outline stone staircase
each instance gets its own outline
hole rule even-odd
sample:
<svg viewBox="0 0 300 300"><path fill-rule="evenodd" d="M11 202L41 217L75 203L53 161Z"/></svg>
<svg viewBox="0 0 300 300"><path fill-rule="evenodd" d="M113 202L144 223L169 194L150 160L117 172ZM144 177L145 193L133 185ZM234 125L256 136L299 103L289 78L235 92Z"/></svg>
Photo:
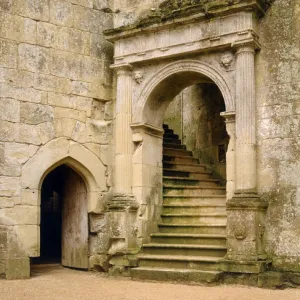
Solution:
<svg viewBox="0 0 300 300"><path fill-rule="evenodd" d="M163 208L161 218L162 222L158 225L159 232L151 234L150 243L144 244L138 257L138 267L131 270L132 279L166 280L199 281L213 282L218 279L221 274L218 270L218 262L226 253L226 205L225 188L218 185L219 181L212 178L211 173L207 171L206 166L199 163L197 159L193 158L191 151L186 150L186 146L181 144L178 136L164 124L163 155Z"/></svg>

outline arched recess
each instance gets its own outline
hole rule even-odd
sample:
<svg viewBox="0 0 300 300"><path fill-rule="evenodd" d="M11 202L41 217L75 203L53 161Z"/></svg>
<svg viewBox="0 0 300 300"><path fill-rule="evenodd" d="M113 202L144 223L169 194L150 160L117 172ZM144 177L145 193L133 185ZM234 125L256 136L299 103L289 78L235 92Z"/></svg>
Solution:
<svg viewBox="0 0 300 300"><path fill-rule="evenodd" d="M106 178L105 174L106 170L105 166L95 154L80 144L66 138L58 138L53 140L41 147L38 151L22 168L22 174L21 181L22 187L21 200L25 205L37 206L36 227L36 236L30 237L36 240L36 247L32 247L26 251L28 256L33 257L39 256L40 242L39 233L40 211L41 187L45 177L53 170L57 167L64 164L70 167L80 175L86 184L87 190L88 213L102 213L104 206L103 200L107 191Z"/></svg>
<svg viewBox="0 0 300 300"><path fill-rule="evenodd" d="M162 155L163 151L162 144L162 126L166 109L170 103L178 93L187 87L199 83L213 83L217 85L224 99L226 111L226 116L234 116L235 108L235 96L234 84L230 85L230 80L224 76L221 72L206 63L195 60L180 60L169 64L155 72L151 78L144 84L141 94L134 100L133 107L132 125L133 133L133 140L136 146L133 156L133 191L143 208L142 212L143 226L142 238L147 241L151 233L160 221L160 215L162 204ZM227 130L231 138L227 153L227 193L229 199L233 193L235 182L235 134Z"/></svg>
<svg viewBox="0 0 300 300"><path fill-rule="evenodd" d="M180 91L189 86L198 83L203 83L207 82L216 84L220 90L223 96L227 113L228 112L235 112L235 107L234 92L224 77L219 71L208 64L197 60L180 60L169 64L156 72L149 80L146 84L137 100L136 106L134 104L133 119L133 123L145 123L157 127L161 127L165 111L172 100Z"/></svg>

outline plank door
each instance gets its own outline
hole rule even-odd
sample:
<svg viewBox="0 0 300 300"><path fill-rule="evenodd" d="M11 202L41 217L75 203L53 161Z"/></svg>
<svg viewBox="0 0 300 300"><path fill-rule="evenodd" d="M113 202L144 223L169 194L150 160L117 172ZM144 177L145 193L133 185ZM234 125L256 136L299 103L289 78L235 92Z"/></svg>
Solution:
<svg viewBox="0 0 300 300"><path fill-rule="evenodd" d="M74 171L70 168L67 168L65 175L65 183L63 195L62 218L62 265L67 267L83 269L88 269L88 222L87 199L87 191L86 186L82 178Z"/></svg>

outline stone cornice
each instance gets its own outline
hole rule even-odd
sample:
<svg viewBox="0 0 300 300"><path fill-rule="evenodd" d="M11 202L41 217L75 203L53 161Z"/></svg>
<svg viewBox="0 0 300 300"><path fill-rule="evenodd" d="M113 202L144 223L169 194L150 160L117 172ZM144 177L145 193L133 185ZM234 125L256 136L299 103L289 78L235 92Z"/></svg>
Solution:
<svg viewBox="0 0 300 300"><path fill-rule="evenodd" d="M243 11L254 11L258 16L262 16L274 0L168 0L163 2L158 10L149 12L148 17L137 22L129 25L119 27L104 31L104 33L109 41L115 41L121 39L119 38L129 37L143 31L153 31L162 30L173 26L192 23L197 21L206 20Z"/></svg>

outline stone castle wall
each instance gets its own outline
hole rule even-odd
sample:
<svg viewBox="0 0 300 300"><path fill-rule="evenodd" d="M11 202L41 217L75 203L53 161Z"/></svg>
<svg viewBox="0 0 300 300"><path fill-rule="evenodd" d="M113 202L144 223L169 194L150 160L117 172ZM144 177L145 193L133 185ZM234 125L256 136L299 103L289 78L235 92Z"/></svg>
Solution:
<svg viewBox="0 0 300 300"><path fill-rule="evenodd" d="M60 158L79 156L81 160L92 161L101 166L102 178L96 178L100 191L109 191L111 184L111 143L113 136L112 72L109 67L112 60L113 46L103 38L102 31L112 27L112 14L106 1L92 0L1 0L0 5L0 163L0 229L0 250L0 276L10 278L28 276L28 257L39 256L39 231L36 226L39 222L39 191L31 187L28 180ZM43 153L42 159L35 159L39 153Z"/></svg>
<svg viewBox="0 0 300 300"><path fill-rule="evenodd" d="M39 186L33 183L36 175L42 173L38 180L42 180L43 174L60 158L68 157L84 159L86 165L99 165L100 172L86 175L98 174L97 183L100 192L109 192L112 186L113 120L114 116L113 93L113 76L109 66L112 62L113 47L102 35L103 30L133 23L147 15L149 9L156 8L161 1L116 0L112 1L90 0L1 0L0 5L0 201L0 277L12 278L29 276L29 257L39 256L39 233L37 226L39 219ZM258 184L260 196L269 203L264 239L268 255L274 261L273 265L278 269L300 271L300 223L299 160L300 54L299 50L300 4L297 0L277 0L260 21L260 40L262 47L256 58L258 165ZM91 253L97 255L107 246L107 220L96 216L102 210L96 200L92 201L91 231ZM86 172L78 164L78 171Z"/></svg>
<svg viewBox="0 0 300 300"><path fill-rule="evenodd" d="M277 0L260 23L260 41L263 47L256 58L257 90L257 110L258 164L258 179L259 193L269 204L267 219L265 239L268 253L273 260L273 265L280 269L300 271L300 202L299 183L300 173L299 133L300 119L299 115L300 93L300 78L299 74L300 58L299 30L300 26L300 1L284 0Z"/></svg>

